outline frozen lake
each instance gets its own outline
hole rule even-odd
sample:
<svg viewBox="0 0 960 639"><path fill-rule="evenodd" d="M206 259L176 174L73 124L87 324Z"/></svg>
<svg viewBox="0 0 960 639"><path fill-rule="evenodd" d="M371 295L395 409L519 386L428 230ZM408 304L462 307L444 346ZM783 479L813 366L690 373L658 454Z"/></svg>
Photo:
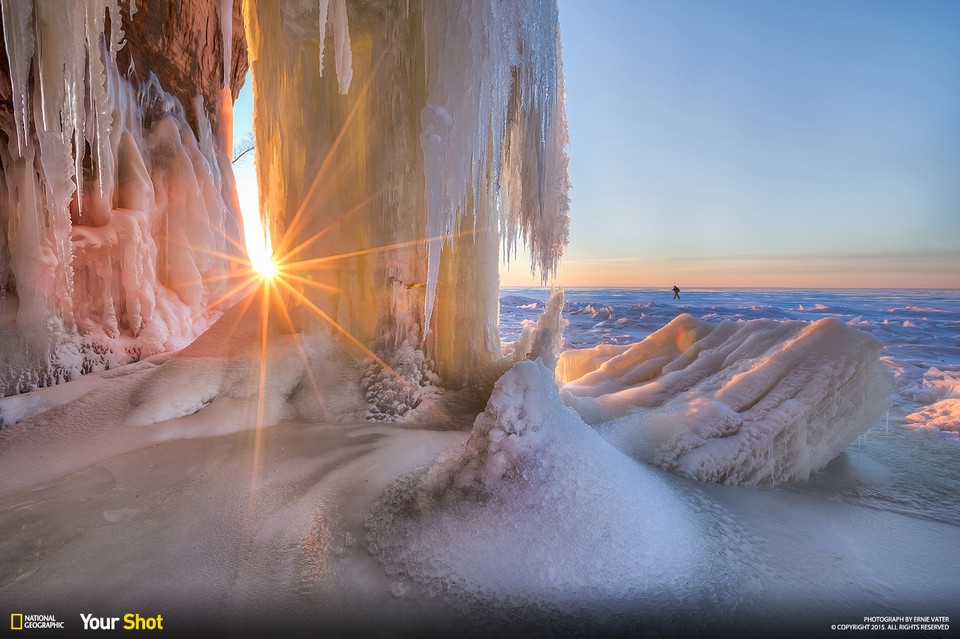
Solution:
<svg viewBox="0 0 960 639"><path fill-rule="evenodd" d="M528 634L647 633L833 636L830 625L863 623L864 617L949 616L954 628L960 619L960 445L950 429L909 428L905 416L951 396L951 375L960 371L960 302L955 292L682 291L678 301L668 291L569 290L566 343L575 347L638 341L684 311L702 319L814 319L831 314L879 337L898 384L890 412L809 481L766 486L730 486L698 482L634 461L573 420L539 436L525 449L537 459L525 484L490 493L490 499L445 502L418 517L401 509L403 492L437 453L463 444L470 434L440 421L411 424L331 423L290 419L256 431L254 403L247 412L217 406L150 426L129 426L125 420L134 391L163 361L147 361L85 380L82 394L57 386L67 401L0 432L0 599L5 610L54 615L78 631L80 615L163 614L166 628L183 631L200 629L235 636L280 627L289 632L352 630L383 635L439 632ZM535 319L547 297L538 290L508 290L501 297L502 334L511 341L523 319ZM541 395L531 380L517 406L533 406ZM203 427L234 419L230 432L203 437Z"/></svg>

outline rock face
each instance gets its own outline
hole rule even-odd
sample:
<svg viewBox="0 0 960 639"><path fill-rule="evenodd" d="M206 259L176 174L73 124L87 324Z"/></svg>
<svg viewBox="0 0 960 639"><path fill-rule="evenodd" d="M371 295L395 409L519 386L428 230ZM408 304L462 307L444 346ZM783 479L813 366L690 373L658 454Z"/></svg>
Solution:
<svg viewBox="0 0 960 639"><path fill-rule="evenodd" d="M139 0L132 20L130 16L130 7L126 2L120 5L127 45L118 52L118 65L121 70L127 69L131 61L133 66L132 78L145 80L148 73L154 73L165 90L187 105L196 95L203 95L206 104L215 105L223 85L223 40L221 32L220 6L213 0ZM233 98L237 98L247 72L247 50L241 6L243 0L227 0L233 3L231 62L231 87ZM219 122L215 108L206 113L216 135L220 135Z"/></svg>
<svg viewBox="0 0 960 639"><path fill-rule="evenodd" d="M232 104L246 77L247 57L240 0L91 0L65 3L58 0L4 0L0 66L0 394L5 395L63 381L90 370L112 366L187 344L211 323L228 284L240 246L239 210L229 157ZM224 55L224 35L231 44L229 57Z"/></svg>
<svg viewBox="0 0 960 639"><path fill-rule="evenodd" d="M217 103L223 84L223 43L220 14L221 5L214 0L140 0L133 3L133 12L130 0L121 0L118 4L126 44L117 53L117 63L122 75L134 82L146 81L150 73L156 75L162 88L186 106L197 95L203 95L207 114L215 135L221 135ZM241 6L242 0L232 0L231 90L234 100L242 87L248 69L247 50ZM13 122L13 104L9 62L4 33L0 32L0 104L0 121L4 135L11 131L5 124Z"/></svg>

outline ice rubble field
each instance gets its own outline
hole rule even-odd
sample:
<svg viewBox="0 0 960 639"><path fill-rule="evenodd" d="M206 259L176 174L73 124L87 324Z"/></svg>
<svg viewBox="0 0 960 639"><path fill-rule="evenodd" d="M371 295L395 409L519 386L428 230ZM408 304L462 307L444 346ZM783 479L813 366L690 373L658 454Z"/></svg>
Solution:
<svg viewBox="0 0 960 639"><path fill-rule="evenodd" d="M566 406L544 365L521 361L499 380L490 402L469 432L454 430L419 407L410 421L384 425L348 420L363 416L359 393L343 392L344 380L360 374L336 346L319 339L307 345L308 363L299 363L291 335L272 334L266 397L259 404L257 349L238 335L256 332L258 317L234 318L234 340L215 331L174 357L160 356L43 391L0 401L5 421L38 413L0 434L0 553L7 568L0 584L0 600L10 609L39 608L57 613L155 611L181 627L245 630L280 621L295 629L313 626L389 629L468 623L476 630L549 628L561 632L669 627L690 634L717 628L768 630L783 624L825 634L831 623L856 623L866 615L956 615L960 568L960 474L955 419L926 420L927 411L949 414L960 368L960 302L955 292L685 292L677 304L661 291L568 291L566 345L580 347L609 346L559 359L560 373L595 369L594 379L567 386L562 397L581 411ZM717 400L749 387L757 366L738 368L736 357L764 352L762 337L778 345L763 365L776 366L789 359L791 342L801 363L820 352L811 338L790 342L806 330L838 352L840 368L789 366L800 397L826 405L829 415L854 418L865 402L880 420L827 466L803 481L767 486L732 486L692 481L703 460L730 460L724 450L696 453L711 443L701 428L687 429L686 445L654 438L656 422L686 407L714 426L731 423ZM827 461L831 445L807 423L808 442L785 439L760 419L742 431L763 450L781 451L758 466L738 461L726 467L784 469L802 457L801 478ZM501 299L503 339L510 341L544 309L544 292L507 290ZM880 384L866 354L879 348L896 379L890 416L870 389ZM704 372L718 387L705 387L696 367L677 364L683 342L730 365ZM819 381L849 380L862 403L823 402ZM791 400L773 397L772 422L794 426ZM648 356L635 359L626 346L672 323L675 329L644 345ZM277 426L254 430L257 413ZM817 324L769 323L775 320L824 320ZM708 348L711 334L726 353ZM609 444L652 464L639 464ZM723 329L722 319L746 320Z"/></svg>
<svg viewBox="0 0 960 639"><path fill-rule="evenodd" d="M906 428L938 429L944 437L960 431L960 410L955 400L960 396L960 295L954 290L917 291L869 290L710 290L682 291L680 300L673 300L669 291L637 289L566 289L566 316L570 323L564 334L564 349L600 348L608 354L618 353L623 345L637 343L675 318L678 313L685 313L714 324L724 320L816 320L832 316L876 337L883 345L880 357L890 366L897 380L890 417L899 423L906 419ZM545 304L546 294L538 289L504 289L501 298L501 332L505 341L515 340L525 320L533 320Z"/></svg>

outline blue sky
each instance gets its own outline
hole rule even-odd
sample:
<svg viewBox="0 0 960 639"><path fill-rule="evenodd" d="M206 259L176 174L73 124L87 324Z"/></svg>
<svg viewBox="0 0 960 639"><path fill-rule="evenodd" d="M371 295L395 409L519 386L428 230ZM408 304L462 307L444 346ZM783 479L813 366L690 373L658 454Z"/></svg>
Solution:
<svg viewBox="0 0 960 639"><path fill-rule="evenodd" d="M949 0L848 0L791 2L770 0L559 0L569 123L572 191L570 244L556 283L566 286L591 285L647 286L960 287L960 2ZM528 264L521 260L501 269L503 285L533 285ZM238 129L250 121L249 85L236 105ZM237 181L249 189L253 165Z"/></svg>
<svg viewBox="0 0 960 639"><path fill-rule="evenodd" d="M783 286L960 286L960 2L888 2L884 0L812 2L654 0L650 1L606 1L560 0L573 190L571 240L560 284ZM527 280L526 269L513 267L507 281Z"/></svg>

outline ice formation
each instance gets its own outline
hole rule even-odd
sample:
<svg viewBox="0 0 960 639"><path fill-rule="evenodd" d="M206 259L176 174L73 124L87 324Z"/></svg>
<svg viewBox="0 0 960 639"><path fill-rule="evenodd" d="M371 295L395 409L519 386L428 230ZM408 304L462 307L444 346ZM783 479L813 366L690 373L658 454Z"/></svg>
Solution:
<svg viewBox="0 0 960 639"><path fill-rule="evenodd" d="M731 483L770 483L807 478L834 458L882 415L893 387L889 371L877 360L882 344L872 336L831 317L814 322L761 320L712 324L682 314L643 341L626 349L603 347L562 353L560 370L581 376L565 380L564 399L616 446L632 456L698 480Z"/></svg>
<svg viewBox="0 0 960 639"><path fill-rule="evenodd" d="M116 54L124 45L124 15L117 0L60 3L54 0L3 0L2 9L9 72L13 122L0 121L9 142L0 146L0 203L0 284L3 290L3 368L0 372L0 394L16 393L62 381L88 371L185 346L210 323L207 307L225 288L230 256L239 237L231 175L224 175L223 150L213 143L208 115L217 111L199 98L186 106L164 91L149 69L126 69L141 80L135 84L121 76Z"/></svg>
<svg viewBox="0 0 960 639"><path fill-rule="evenodd" d="M561 401L551 372L539 361L518 361L498 382L484 412L477 419L467 442L441 453L428 467L396 482L374 506L367 522L369 550L380 558L388 573L411 581L431 596L439 594L464 607L482 602L506 609L538 608L549 615L564 611L567 605L588 606L599 601L614 608L618 601L640 602L646 597L668 598L686 589L704 539L695 511L680 504L675 489L653 470L640 466L611 447Z"/></svg>
<svg viewBox="0 0 960 639"><path fill-rule="evenodd" d="M155 427L155 438L203 437L273 424L286 417L317 421L362 419L363 403L357 381L360 375L357 356L323 331L306 336L293 334L295 327L273 308L264 309L258 302L262 294L256 293L229 310L209 329L188 346L142 377L131 391L126 423L131 426L148 426L196 414L215 403L218 419L204 419L195 426L185 423Z"/></svg>
<svg viewBox="0 0 960 639"><path fill-rule="evenodd" d="M923 375L921 380L900 390L901 395L907 396L916 401L926 402L930 404L906 416L909 423L908 428L931 428L939 430L960 433L960 372L942 371L935 367L930 367Z"/></svg>
<svg viewBox="0 0 960 639"><path fill-rule="evenodd" d="M349 332L390 362L393 353L407 347L424 351L446 381L467 381L471 373L501 357L497 325L498 269L501 249L512 255L517 237L526 241L536 267L549 274L555 267L568 235L566 128L557 9L555 0L453 3L442 0L413 0L405 3L324 1L275 3L246 1L244 11L255 97L255 128L262 211L274 241L276 258L310 279L296 286Z"/></svg>

